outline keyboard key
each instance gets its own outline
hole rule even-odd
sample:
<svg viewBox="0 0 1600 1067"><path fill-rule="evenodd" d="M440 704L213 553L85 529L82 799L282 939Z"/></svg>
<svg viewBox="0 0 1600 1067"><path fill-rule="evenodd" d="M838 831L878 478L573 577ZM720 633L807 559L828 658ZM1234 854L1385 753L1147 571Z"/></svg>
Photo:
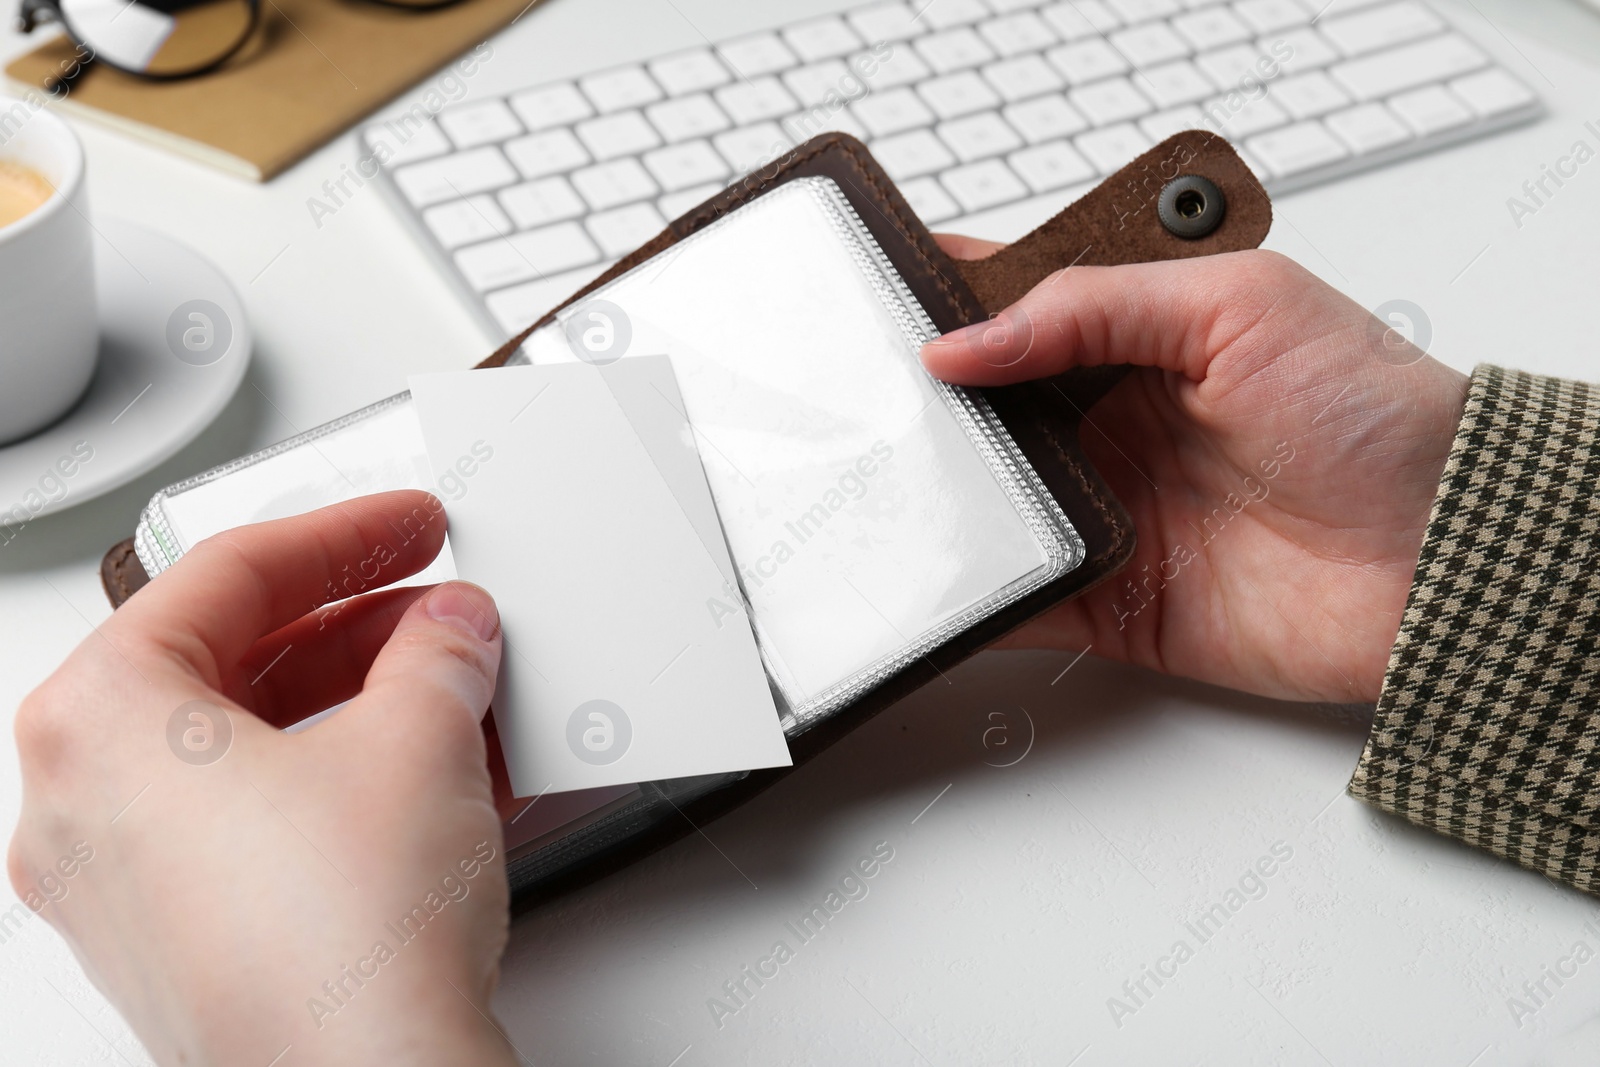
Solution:
<svg viewBox="0 0 1600 1067"><path fill-rule="evenodd" d="M939 30L972 24L991 17L991 12L978 0L938 0L932 3L921 0L922 19L935 29Z"/></svg>
<svg viewBox="0 0 1600 1067"><path fill-rule="evenodd" d="M1056 43L1056 37L1037 14L1030 12L1021 12L985 22L978 26L978 33L990 47L1001 56L1015 56L1039 51Z"/></svg>
<svg viewBox="0 0 1600 1067"><path fill-rule="evenodd" d="M708 49L694 49L654 60L647 66L656 82L673 98L717 87L730 81L733 75Z"/></svg>
<svg viewBox="0 0 1600 1067"><path fill-rule="evenodd" d="M1432 35L1445 28L1440 18L1421 4L1406 0L1405 2L1391 3L1346 16L1332 16L1321 19L1318 24L1323 35L1348 56L1357 56Z"/></svg>
<svg viewBox="0 0 1600 1067"><path fill-rule="evenodd" d="M1204 102L1201 107L1209 126L1236 142L1257 133L1284 125L1290 121L1289 115L1269 97L1249 98L1238 93Z"/></svg>
<svg viewBox="0 0 1600 1067"><path fill-rule="evenodd" d="M590 161L589 155L571 132L566 129L555 129L515 139L504 145L504 150L524 178L535 178L571 170Z"/></svg>
<svg viewBox="0 0 1600 1067"><path fill-rule="evenodd" d="M885 3L858 9L847 14L846 18L861 38L869 43L902 41L926 31L926 24L915 18L915 10L907 3Z"/></svg>
<svg viewBox="0 0 1600 1067"><path fill-rule="evenodd" d="M782 31L784 38L793 51L804 61L809 62L842 56L861 48L864 42L839 17L825 17L790 26Z"/></svg>
<svg viewBox="0 0 1600 1067"><path fill-rule="evenodd" d="M1125 23L1130 25L1177 14L1181 8L1172 0L1108 0L1109 5Z"/></svg>
<svg viewBox="0 0 1600 1067"><path fill-rule="evenodd" d="M914 46L922 58L936 71L942 74L965 69L996 59L994 52L969 28L958 28L925 36L914 42ZM945 0L935 0L935 4L945 2Z"/></svg>
<svg viewBox="0 0 1600 1067"><path fill-rule="evenodd" d="M1492 69L1450 82L1448 86L1483 118L1492 118L1531 104L1536 100L1534 93L1505 70Z"/></svg>
<svg viewBox="0 0 1600 1067"><path fill-rule="evenodd" d="M1121 25L1120 19L1100 0L1061 0L1040 9L1039 15L1064 42L1071 42L1086 38L1093 38L1116 29Z"/></svg>
<svg viewBox="0 0 1600 1067"><path fill-rule="evenodd" d="M1410 140L1413 136L1403 123L1381 103L1369 103L1326 116L1322 122L1356 155L1362 155Z"/></svg>
<svg viewBox="0 0 1600 1067"><path fill-rule="evenodd" d="M665 226L664 220L652 203L637 203L626 207L591 215L587 221L587 230L607 256L620 258L658 234Z"/></svg>
<svg viewBox="0 0 1600 1067"><path fill-rule="evenodd" d="M1213 7L1176 17L1172 21L1172 27L1198 51L1206 51L1250 40L1252 36L1250 28L1226 7Z"/></svg>
<svg viewBox="0 0 1600 1067"><path fill-rule="evenodd" d="M874 136L882 136L932 124L936 116L911 89L902 88L867 96L851 106L856 117Z"/></svg>
<svg viewBox="0 0 1600 1067"><path fill-rule="evenodd" d="M566 178L555 176L521 184L501 191L499 195L501 203L520 229L530 229L582 215L587 209Z"/></svg>
<svg viewBox="0 0 1600 1067"><path fill-rule="evenodd" d="M579 79L580 88L601 114L640 106L662 99L662 92L641 66L631 66L593 74Z"/></svg>
<svg viewBox="0 0 1600 1067"><path fill-rule="evenodd" d="M961 211L956 203L934 178L925 177L899 183L899 188L914 212L926 225L932 225L956 215Z"/></svg>
<svg viewBox="0 0 1600 1067"><path fill-rule="evenodd" d="M375 152L379 151L381 145L389 150L384 162L385 166L394 167L431 158L451 150L451 144L434 122L418 123L406 115L392 122L371 127L364 133L368 148Z"/></svg>
<svg viewBox="0 0 1600 1067"><path fill-rule="evenodd" d="M586 168L573 173L570 178L578 191L594 210L601 210L653 196L657 191L656 185L636 159L626 158Z"/></svg>
<svg viewBox="0 0 1600 1067"><path fill-rule="evenodd" d="M1270 34L1306 24L1312 14L1293 0L1239 0L1231 5L1234 12L1258 34Z"/></svg>
<svg viewBox="0 0 1600 1067"><path fill-rule="evenodd" d="M1153 108L1148 98L1141 93L1125 78L1110 78L1069 92L1069 100L1076 109L1086 116L1093 125L1104 126L1149 113Z"/></svg>
<svg viewBox="0 0 1600 1067"><path fill-rule="evenodd" d="M1239 90L1242 86L1261 82L1268 73L1279 71L1279 61L1267 50L1252 44L1241 44L1202 53L1194 59L1195 66L1223 92Z"/></svg>
<svg viewBox="0 0 1600 1067"><path fill-rule="evenodd" d="M829 99L852 98L863 94L863 81L842 60L831 59L789 70L782 75L783 84L801 107L809 107Z"/></svg>
<svg viewBox="0 0 1600 1067"><path fill-rule="evenodd" d="M742 174L792 148L794 143L783 131L777 123L765 122L756 125L724 132L713 138L713 144L729 163L736 174Z"/></svg>
<svg viewBox="0 0 1600 1067"><path fill-rule="evenodd" d="M1204 130L1207 126L1200 108L1190 105L1185 105L1144 117L1138 121L1139 128L1156 143L1162 141L1176 133L1192 130Z"/></svg>
<svg viewBox="0 0 1600 1067"><path fill-rule="evenodd" d="M532 278L546 276L590 263L598 258L598 251L583 229L575 222L565 222L544 229L528 231L465 248L455 253L457 267L472 286L479 291L485 291Z"/></svg>
<svg viewBox="0 0 1600 1067"><path fill-rule="evenodd" d="M1109 37L1110 45L1136 69L1188 56L1191 50L1186 42L1164 23L1156 22L1133 27L1113 34Z"/></svg>
<svg viewBox="0 0 1600 1067"><path fill-rule="evenodd" d="M874 156L894 180L898 181L943 170L956 162L954 156L946 146L927 129L875 140L871 146Z"/></svg>
<svg viewBox="0 0 1600 1067"><path fill-rule="evenodd" d="M1023 147L1022 138L998 116L991 111L941 123L936 129L936 133L962 162L970 162L1002 154Z"/></svg>
<svg viewBox="0 0 1600 1067"><path fill-rule="evenodd" d="M1074 141L1074 146L1103 174L1111 174L1155 144L1140 130L1127 122L1080 134Z"/></svg>
<svg viewBox="0 0 1600 1067"><path fill-rule="evenodd" d="M749 78L777 72L793 66L798 62L793 52L772 33L761 33L716 46L716 50L721 59L741 78Z"/></svg>
<svg viewBox="0 0 1600 1067"><path fill-rule="evenodd" d="M1043 193L1095 178L1097 174L1095 167L1063 139L1019 150L1008 158L1011 167L1035 193Z"/></svg>
<svg viewBox="0 0 1600 1067"><path fill-rule="evenodd" d="M650 122L668 143L706 136L728 128L732 125L725 113L703 92L651 105L644 111Z"/></svg>
<svg viewBox="0 0 1600 1067"><path fill-rule="evenodd" d="M788 141L796 145L825 132L843 132L864 141L869 137L868 132L847 108L829 108L823 104L811 109L786 118L779 124Z"/></svg>
<svg viewBox="0 0 1600 1067"><path fill-rule="evenodd" d="M925 81L917 88L921 97L942 118L952 118L995 107L1001 103L998 95L975 72L965 71Z"/></svg>
<svg viewBox="0 0 1600 1067"><path fill-rule="evenodd" d="M412 206L420 208L444 201L462 198L510 184L517 179L516 173L497 147L487 146L404 166L394 172L395 182Z"/></svg>
<svg viewBox="0 0 1600 1067"><path fill-rule="evenodd" d="M1129 68L1124 57L1103 40L1095 38L1080 42L1059 46L1046 53L1046 58L1065 78L1070 85L1079 85L1126 72Z"/></svg>
<svg viewBox="0 0 1600 1067"><path fill-rule="evenodd" d="M1331 75L1359 101L1385 97L1413 88L1465 74L1487 64L1487 58L1481 50L1458 35L1446 34L1433 39L1337 64L1330 68Z"/></svg>
<svg viewBox="0 0 1600 1067"><path fill-rule="evenodd" d="M956 167L941 175L941 183L966 212L971 212L1003 204L1027 195L1028 189L1001 160L992 159Z"/></svg>
<svg viewBox="0 0 1600 1067"><path fill-rule="evenodd" d="M1323 17L1341 17L1356 11L1372 7L1386 0L1301 0L1314 14Z"/></svg>
<svg viewBox="0 0 1600 1067"><path fill-rule="evenodd" d="M492 99L484 102L443 110L436 120L457 148L469 148L505 140L523 132L522 126L503 101Z"/></svg>
<svg viewBox="0 0 1600 1067"><path fill-rule="evenodd" d="M1278 178L1289 177L1330 164L1348 156L1350 151L1318 122L1306 121L1255 136L1245 143L1249 150L1264 162Z"/></svg>
<svg viewBox="0 0 1600 1067"><path fill-rule="evenodd" d="M485 299L485 304L495 320L508 335L519 333L587 284L598 272L597 267L590 267L522 283L490 293Z"/></svg>
<svg viewBox="0 0 1600 1067"><path fill-rule="evenodd" d="M1441 132L1468 124L1474 120L1474 115L1467 105L1440 86L1429 86L1391 97L1387 102L1389 108L1417 133L1424 136Z"/></svg>
<svg viewBox="0 0 1600 1067"><path fill-rule="evenodd" d="M1214 93L1214 88L1209 80L1205 77L1188 61L1181 60L1141 71L1137 81L1138 88L1151 98L1158 107L1169 107L1198 101Z"/></svg>
<svg viewBox="0 0 1600 1067"><path fill-rule="evenodd" d="M776 118L795 110L799 105L792 95L773 77L766 76L724 87L716 92L713 97L737 125L746 125L763 120Z"/></svg>
<svg viewBox="0 0 1600 1067"><path fill-rule="evenodd" d="M1266 183L1273 177L1269 169L1258 159L1243 147L1235 146L1236 152L1259 182Z"/></svg>
<svg viewBox="0 0 1600 1067"><path fill-rule="evenodd" d="M911 47L903 43L895 46L893 52L886 56L861 54L852 59L852 66L874 90L911 84L929 76L931 72L929 67Z"/></svg>
<svg viewBox="0 0 1600 1067"><path fill-rule="evenodd" d="M1296 119L1312 118L1346 107L1353 102L1324 72L1312 72L1273 83L1270 93L1273 100L1282 106Z"/></svg>
<svg viewBox="0 0 1600 1067"><path fill-rule="evenodd" d="M1053 94L1011 105L1004 109L1003 114L1007 121L1020 132L1029 143L1035 144L1075 134L1087 129L1090 123L1060 95Z"/></svg>
<svg viewBox="0 0 1600 1067"><path fill-rule="evenodd" d="M713 150L709 143L703 140L695 140L655 150L644 155L643 163L664 190L675 191L715 181L724 181L732 175L725 160Z"/></svg>
<svg viewBox="0 0 1600 1067"><path fill-rule="evenodd" d="M555 126L567 125L591 116L594 112L589 102L578 90L576 86L568 83L560 83L513 94L509 99L510 105L529 131L536 131Z"/></svg>
<svg viewBox="0 0 1600 1067"><path fill-rule="evenodd" d="M575 129L579 138L597 160L605 160L636 153L660 145L660 137L638 111L626 111L595 118L579 124Z"/></svg>
<svg viewBox="0 0 1600 1067"><path fill-rule="evenodd" d="M1056 71L1040 57L1029 55L1000 61L982 68L981 75L1008 101L1023 100L1043 93L1052 92L1064 87L1064 81Z"/></svg>
<svg viewBox="0 0 1600 1067"><path fill-rule="evenodd" d="M677 218L722 190L725 186L720 182L712 182L676 192L664 196L657 201L658 208L664 217L671 219Z"/></svg>
<svg viewBox="0 0 1600 1067"><path fill-rule="evenodd" d="M1272 42L1274 55L1282 54L1287 57L1280 60L1282 71L1291 75L1325 67L1341 58L1338 52L1316 29L1309 27L1287 31Z"/></svg>
<svg viewBox="0 0 1600 1067"><path fill-rule="evenodd" d="M430 208L422 214L428 228L443 247L449 249L514 232L511 222L492 198L486 195L477 195L464 200L455 201Z"/></svg>

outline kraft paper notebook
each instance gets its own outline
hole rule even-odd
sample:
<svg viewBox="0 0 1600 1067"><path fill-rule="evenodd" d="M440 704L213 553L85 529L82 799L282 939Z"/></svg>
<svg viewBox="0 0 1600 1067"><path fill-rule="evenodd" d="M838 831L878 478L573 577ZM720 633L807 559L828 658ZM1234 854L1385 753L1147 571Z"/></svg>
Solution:
<svg viewBox="0 0 1600 1067"><path fill-rule="evenodd" d="M160 82L139 79L101 65L91 66L55 106L256 182L268 180L408 88L434 75L434 82L423 95L424 107L434 113L461 97L480 65L493 60L492 36L533 5L529 0L472 0L436 10L411 11L362 0L271 0L262 4L261 24L245 48L217 71L185 80ZM13 92L44 91L74 60L74 45L63 35L11 62L5 69Z"/></svg>
<svg viewBox="0 0 1600 1067"><path fill-rule="evenodd" d="M1034 232L983 261L949 260L862 144L842 134L820 136L694 209L469 372L429 382L297 438L174 485L151 499L135 537L112 550L101 569L109 595L119 604L210 532L385 488L431 488L445 500L455 557L437 563L427 581L452 572L526 600L562 564L593 571L626 550L626 540L558 537L562 560L516 549L543 523L621 523L620 512L565 489L548 469L558 445L514 424L540 418L540 396L562 372L585 384L569 403L601 404L613 436L643 445L657 471L626 461L653 485L653 526L681 528L666 557L601 595L614 607L663 594L662 567L693 564L704 583L730 571L735 579L704 599L715 625L736 628L748 651L728 654L764 675L766 692L738 691L722 676L703 676L699 691L764 729L775 720L795 767L1000 636L1112 575L1131 555L1135 536L1126 514L1084 457L1076 436L1085 411L1119 378L1114 369L1076 371L1045 381L981 391L936 383L916 359L923 341L998 312L1059 268L1188 257L1257 246L1270 226L1270 205L1256 180L1224 140L1196 131L1170 137ZM568 707L591 690L508 683L504 675L488 730L514 887L526 901L594 877L692 831L789 773L777 755L735 755L717 771L635 780L618 764L601 776L567 772L614 742L609 710L592 728ZM663 656L656 634L617 635L600 622L583 622L601 668L609 656ZM648 729L697 730L696 721L639 692ZM590 497L636 492L610 472L621 460L585 467ZM552 621L519 599L505 630L533 632ZM539 767L513 791L505 765ZM556 763L526 764L523 737L543 737L534 755ZM578 791L529 796L548 778Z"/></svg>

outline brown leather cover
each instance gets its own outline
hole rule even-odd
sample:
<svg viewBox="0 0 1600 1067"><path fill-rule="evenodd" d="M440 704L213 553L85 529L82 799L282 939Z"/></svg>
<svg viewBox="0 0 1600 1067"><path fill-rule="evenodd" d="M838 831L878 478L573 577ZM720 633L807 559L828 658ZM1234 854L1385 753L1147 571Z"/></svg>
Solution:
<svg viewBox="0 0 1600 1067"><path fill-rule="evenodd" d="M823 176L834 179L941 332L947 332L1000 311L1053 272L1074 265L1103 265L1190 257L1256 247L1270 228L1270 205L1257 180L1224 140L1204 131L1178 134L1147 152L1024 238L982 260L954 261L945 254L862 143L842 133L817 137L690 211L560 306L564 307L756 196L796 177ZM1085 412L1121 375L1116 368L1071 371L1052 379L989 390L983 394L1086 543L1084 564L944 644L826 720L789 740L796 768L874 715L1028 620L1110 576L1132 555L1135 534L1126 514L1078 448L1078 428ZM544 882L519 899L542 898L632 861L726 812L790 772L786 768L761 771L680 807L685 819L659 824ZM1221 226L1203 239L1183 239L1165 230L1155 206L1162 185L1180 174L1204 175L1223 191L1227 206ZM113 548L102 563L102 579L113 604L119 604L148 581L128 541ZM501 366L532 331L552 320L557 307L478 365Z"/></svg>

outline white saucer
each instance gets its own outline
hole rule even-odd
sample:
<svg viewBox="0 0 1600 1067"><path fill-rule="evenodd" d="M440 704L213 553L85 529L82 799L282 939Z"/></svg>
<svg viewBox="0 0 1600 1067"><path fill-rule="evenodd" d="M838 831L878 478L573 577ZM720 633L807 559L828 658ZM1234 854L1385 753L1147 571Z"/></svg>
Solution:
<svg viewBox="0 0 1600 1067"><path fill-rule="evenodd" d="M33 435L0 448L0 542L20 520L18 506L34 518L78 504L122 486L175 454L216 418L238 388L250 359L251 344L241 302L222 272L192 249L135 223L112 218L96 218L95 269L102 336L98 368L82 400L57 422Z"/></svg>

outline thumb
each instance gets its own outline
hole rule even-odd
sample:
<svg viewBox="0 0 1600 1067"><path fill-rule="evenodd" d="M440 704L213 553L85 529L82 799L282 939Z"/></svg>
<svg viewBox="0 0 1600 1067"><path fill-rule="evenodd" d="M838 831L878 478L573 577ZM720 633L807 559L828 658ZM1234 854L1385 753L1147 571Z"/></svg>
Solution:
<svg viewBox="0 0 1600 1067"><path fill-rule="evenodd" d="M381 708L384 718L418 714L435 721L441 716L456 717L476 730L494 693L502 649L499 613L491 596L482 587L454 580L437 586L410 606L373 662L359 701Z"/></svg>
<svg viewBox="0 0 1600 1067"><path fill-rule="evenodd" d="M1212 358L1255 327L1290 286L1303 286L1311 276L1287 259L1272 253L1250 251L1159 263L1071 267L1052 274L1014 304L987 321L970 325L924 345L921 360L932 375L955 384L978 386L1001 385L1059 374L1067 369L1117 363L1160 368L1203 381Z"/></svg>

